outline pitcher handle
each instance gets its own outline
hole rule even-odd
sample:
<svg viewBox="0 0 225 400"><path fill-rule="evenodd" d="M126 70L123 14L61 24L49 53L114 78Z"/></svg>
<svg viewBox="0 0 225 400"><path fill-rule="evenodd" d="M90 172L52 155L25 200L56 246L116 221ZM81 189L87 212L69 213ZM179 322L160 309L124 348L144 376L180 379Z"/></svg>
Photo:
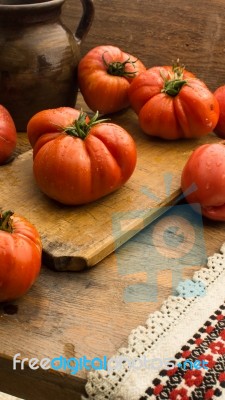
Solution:
<svg viewBox="0 0 225 400"><path fill-rule="evenodd" d="M83 9L83 13L79 24L75 33L75 37L79 45L81 42L87 34L92 24L94 16L94 7L93 0L81 0L82 5Z"/></svg>

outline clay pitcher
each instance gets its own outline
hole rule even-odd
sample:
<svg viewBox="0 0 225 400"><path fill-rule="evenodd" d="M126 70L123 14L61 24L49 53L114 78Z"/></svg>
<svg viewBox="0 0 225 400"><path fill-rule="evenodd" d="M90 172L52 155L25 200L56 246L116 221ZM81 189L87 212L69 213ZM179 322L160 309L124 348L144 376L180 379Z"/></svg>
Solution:
<svg viewBox="0 0 225 400"><path fill-rule="evenodd" d="M0 0L0 104L4 105L12 115L18 131L26 131L27 121L38 111L49 108L54 108L62 106L75 106L77 94L77 66L80 59L80 44L90 28L94 14L94 6L92 0L81 0L83 8L83 13L75 34L69 31L60 20L61 10L65 0L15 0Z"/></svg>

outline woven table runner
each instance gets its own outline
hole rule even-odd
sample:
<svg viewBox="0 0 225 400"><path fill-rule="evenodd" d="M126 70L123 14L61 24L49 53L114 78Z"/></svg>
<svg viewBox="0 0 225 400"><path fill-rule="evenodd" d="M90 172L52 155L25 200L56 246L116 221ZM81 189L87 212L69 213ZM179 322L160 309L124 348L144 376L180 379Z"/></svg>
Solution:
<svg viewBox="0 0 225 400"><path fill-rule="evenodd" d="M221 252L208 258L207 265L195 273L192 280L187 280L180 283L178 287L178 296L170 296L163 304L161 310L150 315L145 326L140 326L132 331L128 339L128 347L120 349L117 354L109 360L107 370L101 370L90 372L86 386L87 397L82 399L95 400L153 400L187 400L192 399L196 400L225 399L225 244L222 245Z"/></svg>

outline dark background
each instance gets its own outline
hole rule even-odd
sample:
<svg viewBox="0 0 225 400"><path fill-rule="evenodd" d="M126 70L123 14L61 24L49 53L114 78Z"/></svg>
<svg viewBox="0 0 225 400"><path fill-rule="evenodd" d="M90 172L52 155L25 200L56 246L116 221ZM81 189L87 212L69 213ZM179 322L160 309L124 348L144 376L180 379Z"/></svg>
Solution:
<svg viewBox="0 0 225 400"><path fill-rule="evenodd" d="M94 0L95 10L94 21L88 34L81 44L81 52L83 56L88 50L97 45L110 44L115 45L141 59L147 67L158 65L169 65L178 58L189 70L205 81L211 90L225 83L225 0L219 0L121 0ZM63 7L62 18L66 25L75 33L82 11L82 6L80 0L66 0Z"/></svg>

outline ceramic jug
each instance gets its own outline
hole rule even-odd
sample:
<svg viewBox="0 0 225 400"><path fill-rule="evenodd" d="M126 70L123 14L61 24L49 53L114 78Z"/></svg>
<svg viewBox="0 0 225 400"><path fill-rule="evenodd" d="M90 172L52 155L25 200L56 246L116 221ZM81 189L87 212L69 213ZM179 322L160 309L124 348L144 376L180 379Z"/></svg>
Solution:
<svg viewBox="0 0 225 400"><path fill-rule="evenodd" d="M8 0L0 0L0 104L4 105L12 115L18 131L26 131L27 122L37 112L44 109L66 106L74 107L77 95L77 66L80 59L80 45L82 40L86 35L92 23L94 14L93 0L81 0L83 13L75 34L65 27L61 20L61 10L65 0Z"/></svg>

